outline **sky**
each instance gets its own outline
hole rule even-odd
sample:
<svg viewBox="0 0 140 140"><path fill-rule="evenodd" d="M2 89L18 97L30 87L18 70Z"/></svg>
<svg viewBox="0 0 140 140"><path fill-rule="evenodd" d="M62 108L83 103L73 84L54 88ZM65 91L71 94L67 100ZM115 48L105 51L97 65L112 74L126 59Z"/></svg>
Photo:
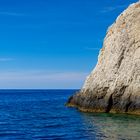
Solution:
<svg viewBox="0 0 140 140"><path fill-rule="evenodd" d="M136 2L138 0L11 0L0 0L0 89L77 89L81 88L87 75L88 76L95 66L97 62L98 55L103 43L107 28L113 23L118 15L132 3Z"/></svg>

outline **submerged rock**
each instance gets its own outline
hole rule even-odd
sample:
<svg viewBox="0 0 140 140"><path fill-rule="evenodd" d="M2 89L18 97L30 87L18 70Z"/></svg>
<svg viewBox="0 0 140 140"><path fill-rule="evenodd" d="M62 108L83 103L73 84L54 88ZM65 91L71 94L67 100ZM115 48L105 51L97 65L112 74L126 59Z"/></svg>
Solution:
<svg viewBox="0 0 140 140"><path fill-rule="evenodd" d="M70 98L67 104L69 106L73 106L78 108L83 111L96 112L108 112L121 113L140 114L140 2L131 5L118 17L113 25L108 29L107 34L104 40L103 48L101 50L99 55L98 62L95 68L87 78L83 87L80 91L71 97Z"/></svg>

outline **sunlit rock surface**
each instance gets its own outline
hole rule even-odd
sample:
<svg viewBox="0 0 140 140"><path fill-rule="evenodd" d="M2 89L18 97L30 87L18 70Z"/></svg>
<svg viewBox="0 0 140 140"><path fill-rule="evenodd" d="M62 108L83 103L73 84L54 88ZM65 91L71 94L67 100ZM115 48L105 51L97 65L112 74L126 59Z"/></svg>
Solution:
<svg viewBox="0 0 140 140"><path fill-rule="evenodd" d="M112 26L108 28L107 34L104 40L103 48L100 51L98 62L95 68L87 78L83 87L80 92L74 95L70 98L68 102L68 106L74 106L78 108L83 111L96 112L106 112L123 113L140 114L140 2L131 5L118 17Z"/></svg>

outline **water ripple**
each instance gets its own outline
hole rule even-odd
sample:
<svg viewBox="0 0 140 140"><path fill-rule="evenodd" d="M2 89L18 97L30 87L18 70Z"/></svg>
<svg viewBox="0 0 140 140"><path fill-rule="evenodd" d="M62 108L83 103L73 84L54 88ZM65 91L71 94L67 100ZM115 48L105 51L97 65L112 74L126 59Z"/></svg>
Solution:
<svg viewBox="0 0 140 140"><path fill-rule="evenodd" d="M12 90L0 91L0 140L17 140L15 139L28 140L71 140L139 140L140 136L140 117L131 115L120 115L110 114L100 113L102 114L94 113L83 113L71 108L66 108L64 105L69 96L73 94L75 90L32 90L24 90L20 91L16 90L16 91Z"/></svg>

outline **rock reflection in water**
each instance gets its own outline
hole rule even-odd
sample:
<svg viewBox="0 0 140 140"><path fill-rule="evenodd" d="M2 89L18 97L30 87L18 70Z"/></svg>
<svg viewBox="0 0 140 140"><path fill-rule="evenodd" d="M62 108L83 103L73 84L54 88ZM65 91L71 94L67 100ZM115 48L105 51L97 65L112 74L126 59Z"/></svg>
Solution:
<svg viewBox="0 0 140 140"><path fill-rule="evenodd" d="M140 117L138 116L127 115L121 114L105 114L87 113L83 113L83 121L84 125L86 128L86 134L87 132L89 136L90 135L91 140L93 135L94 137L96 134L96 139L103 140L140 140Z"/></svg>

